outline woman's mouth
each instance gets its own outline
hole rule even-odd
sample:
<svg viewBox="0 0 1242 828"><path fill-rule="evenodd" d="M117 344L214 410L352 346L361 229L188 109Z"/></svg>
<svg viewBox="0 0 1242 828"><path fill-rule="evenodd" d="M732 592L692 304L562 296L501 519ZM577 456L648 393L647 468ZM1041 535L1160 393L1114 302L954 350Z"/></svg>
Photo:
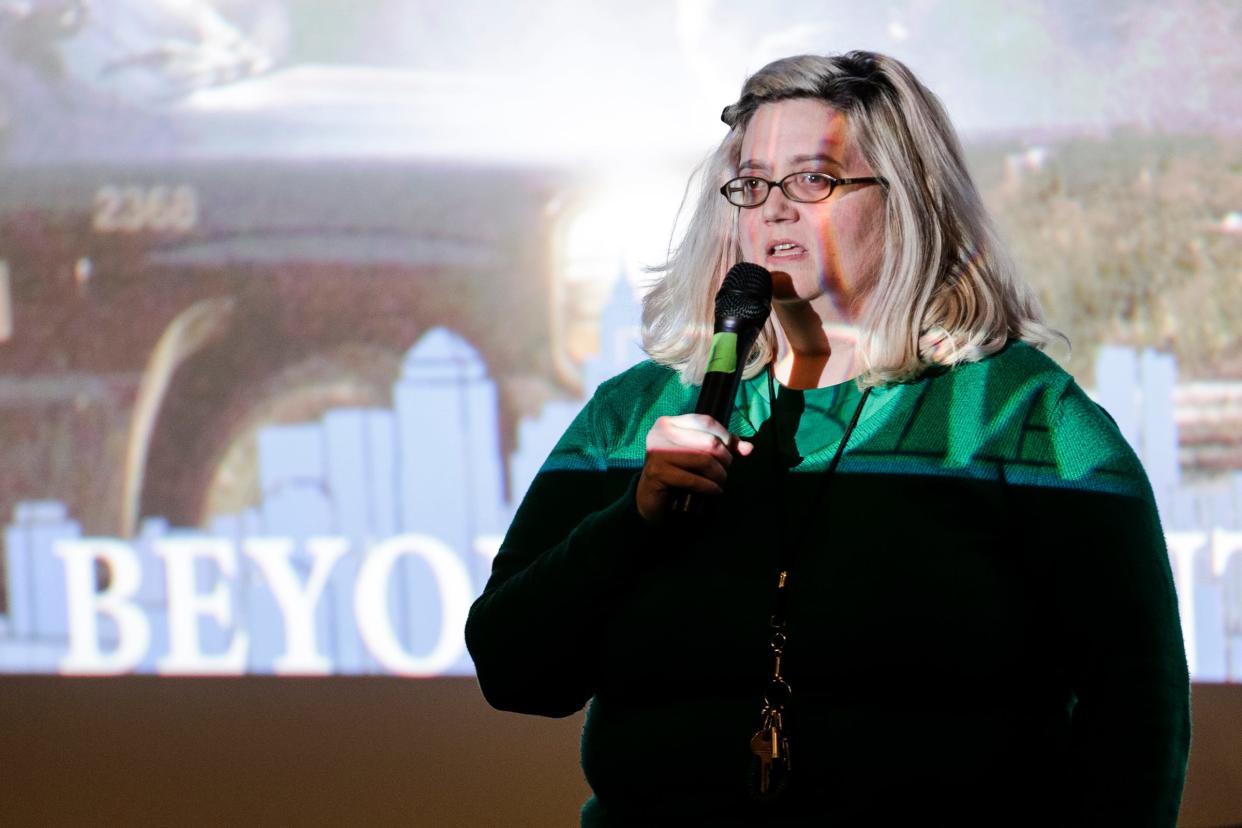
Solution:
<svg viewBox="0 0 1242 828"><path fill-rule="evenodd" d="M767 249L767 256L768 260L787 261L801 258L806 255L806 249L795 242L782 240L770 244Z"/></svg>

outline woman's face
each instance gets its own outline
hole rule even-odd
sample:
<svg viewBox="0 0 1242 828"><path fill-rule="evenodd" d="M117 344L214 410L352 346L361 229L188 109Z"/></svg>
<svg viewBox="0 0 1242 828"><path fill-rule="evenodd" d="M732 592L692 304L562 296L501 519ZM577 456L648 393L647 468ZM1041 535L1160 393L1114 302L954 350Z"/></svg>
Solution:
<svg viewBox="0 0 1242 828"><path fill-rule="evenodd" d="M779 188L773 187L764 204L754 208L739 208L739 234L744 259L764 266L773 274L774 302L794 302L828 298L831 321L854 322L861 308L859 300L874 281L881 263L884 228L884 195L882 187L874 184L839 185L827 200L814 203L791 202ZM819 100L806 98L763 104L754 113L744 135L738 174L778 181L793 172L823 172L840 179L875 175L850 135L845 116Z"/></svg>

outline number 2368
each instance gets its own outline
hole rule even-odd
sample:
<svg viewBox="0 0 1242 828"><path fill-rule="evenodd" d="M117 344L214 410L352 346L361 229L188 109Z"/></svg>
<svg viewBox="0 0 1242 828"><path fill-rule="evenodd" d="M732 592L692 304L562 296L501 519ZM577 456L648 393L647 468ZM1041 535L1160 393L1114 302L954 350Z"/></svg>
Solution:
<svg viewBox="0 0 1242 828"><path fill-rule="evenodd" d="M105 185L97 190L94 200L92 219L92 229L99 233L135 233L144 231L187 232L197 226L199 210L197 190L188 185L123 186Z"/></svg>

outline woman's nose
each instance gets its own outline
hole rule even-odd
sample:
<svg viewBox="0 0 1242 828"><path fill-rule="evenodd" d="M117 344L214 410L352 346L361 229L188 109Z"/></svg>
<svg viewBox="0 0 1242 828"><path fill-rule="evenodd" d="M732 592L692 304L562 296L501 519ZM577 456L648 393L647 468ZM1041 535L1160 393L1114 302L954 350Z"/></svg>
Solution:
<svg viewBox="0 0 1242 828"><path fill-rule="evenodd" d="M770 191L763 205L759 208L762 212L764 220L769 222L790 220L796 216L797 212L793 202L789 199L780 187L773 186Z"/></svg>

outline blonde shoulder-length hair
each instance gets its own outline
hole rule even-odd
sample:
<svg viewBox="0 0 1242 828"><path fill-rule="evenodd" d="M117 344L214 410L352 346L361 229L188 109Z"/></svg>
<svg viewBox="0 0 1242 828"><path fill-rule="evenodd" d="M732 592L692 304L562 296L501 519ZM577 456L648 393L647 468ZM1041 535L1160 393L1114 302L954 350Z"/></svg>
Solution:
<svg viewBox="0 0 1242 828"><path fill-rule="evenodd" d="M730 133L696 171L701 192L684 234L664 265L652 269L660 275L643 304L643 346L653 360L679 370L683 383L696 384L702 381L714 324L714 295L727 270L741 258L736 209L720 195L719 187L736 176L743 136L751 118L761 104L797 98L817 98L845 115L852 136L877 176L887 179L883 254L879 272L863 301L859 345L865 371L859 381L870 386L914 379L928 368L978 360L1001 349L1009 339L1020 339L1040 348L1063 336L1045 325L1038 299L1014 271L966 167L958 138L939 100L899 61L880 54L856 51L837 56L796 56L772 62L746 80L740 98L721 113ZM745 377L760 372L775 354L776 336L770 320L747 359Z"/></svg>

